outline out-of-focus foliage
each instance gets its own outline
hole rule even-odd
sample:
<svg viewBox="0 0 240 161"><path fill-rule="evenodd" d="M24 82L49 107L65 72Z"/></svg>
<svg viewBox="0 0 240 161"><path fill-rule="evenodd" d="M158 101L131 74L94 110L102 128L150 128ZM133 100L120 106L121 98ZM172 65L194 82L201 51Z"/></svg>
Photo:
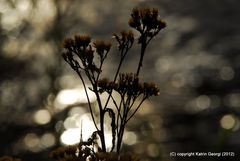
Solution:
<svg viewBox="0 0 240 161"><path fill-rule="evenodd" d="M142 0L123 0L119 1L104 0L100 1L92 0L37 0L1 0L0 5L0 131L0 155L16 155L26 160L47 160L49 149L60 144L60 137L62 142L66 141L68 134L73 138L75 134L78 142L79 128L75 120L80 119L90 120L85 107L86 101L84 97L80 83L74 74L63 62L60 56L61 42L64 37L77 33L90 34L97 38L109 39L111 32L116 32L127 27L127 17L133 7L154 7L160 9L160 15L166 20L168 27L162 35L156 38L155 42L149 46L150 54L143 63L144 68L142 72L145 80L156 80L160 87L161 96L152 102L147 102L137 116L131 123L125 136L124 144L126 151L130 150L141 156L142 160L150 161L169 160L182 160L186 158L169 158L169 151L234 151L239 153L239 110L240 106L239 73L239 54L240 48L238 43L240 34L238 21L240 14L239 8L240 2L236 0L210 1L204 0L200 1L186 0L175 1L171 0ZM134 54L137 49L133 49L128 62L124 65L125 69L133 69ZM117 54L115 59L111 59L105 69L110 72L114 70L111 63L117 59ZM92 125L89 123L87 127L82 128L87 133ZM96 98L90 97L93 102ZM70 107L63 110L66 106Z"/></svg>

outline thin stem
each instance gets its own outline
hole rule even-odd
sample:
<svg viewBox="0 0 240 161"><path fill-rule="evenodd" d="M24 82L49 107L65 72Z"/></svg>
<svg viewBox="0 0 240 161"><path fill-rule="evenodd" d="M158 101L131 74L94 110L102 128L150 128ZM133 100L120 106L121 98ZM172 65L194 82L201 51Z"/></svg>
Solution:
<svg viewBox="0 0 240 161"><path fill-rule="evenodd" d="M127 118L127 117L129 110L129 108L128 108L130 104L131 98L132 97L127 97L127 99L125 103L124 102L124 96L122 97L123 103L123 113L121 121L120 128L118 134L117 150L117 153L121 152L120 151L123 138L123 136L125 128L127 121L126 122Z"/></svg>
<svg viewBox="0 0 240 161"><path fill-rule="evenodd" d="M79 76L82 82L84 89L87 99L87 100L89 107L91 116L95 127L99 132L99 130L96 123L95 118L94 118L91 104L87 90L84 80L82 76L78 70L77 73Z"/></svg>
<svg viewBox="0 0 240 161"><path fill-rule="evenodd" d="M123 118L121 116L120 118L121 112L121 108L123 103L123 99L121 99L119 106L119 111L117 117L117 126L116 124L117 128L117 133L119 132L119 128L118 130L119 124L119 120Z"/></svg>
<svg viewBox="0 0 240 161"><path fill-rule="evenodd" d="M120 62L117 69L113 82L115 83L118 75L120 71L121 66L123 62L124 57L123 56L120 60ZM110 98L112 94L112 90L111 90L108 97L106 102L104 108L106 108L109 102Z"/></svg>
<svg viewBox="0 0 240 161"><path fill-rule="evenodd" d="M97 83L93 84L93 90L96 96L100 112L100 136L102 147L102 149L105 153L106 151L105 139L104 128L104 108L103 110L101 101L97 88L97 84L95 84Z"/></svg>
<svg viewBox="0 0 240 161"><path fill-rule="evenodd" d="M104 57L100 60L100 67L99 68L100 72L98 73L96 81L98 81L101 73L101 68L102 70L103 63L106 58L109 51L107 52L106 52Z"/></svg>
<svg viewBox="0 0 240 161"><path fill-rule="evenodd" d="M118 114L120 114L121 119L122 117L120 111L120 109L119 109L117 104L116 101L112 95L111 94L111 98L118 112Z"/></svg>
<svg viewBox="0 0 240 161"><path fill-rule="evenodd" d="M129 40L127 43L127 47L126 47L124 52L124 47L121 51L121 58L116 72L114 78L113 83L117 82L116 81L121 68L123 61L125 58L129 50L132 46L132 43L129 47ZM106 108L109 102L110 98L112 94L112 90L111 90L109 95L105 104L104 109Z"/></svg>
<svg viewBox="0 0 240 161"><path fill-rule="evenodd" d="M123 137L123 135L125 127L126 124L124 120L126 119L121 119L121 123L118 135L117 148L117 153L119 154L120 153L121 145Z"/></svg>
<svg viewBox="0 0 240 161"><path fill-rule="evenodd" d="M144 56L147 44L146 45L145 39L143 43L142 41L141 50L141 54L138 66L136 75L138 76L140 72L140 70L142 66L143 62L142 64Z"/></svg>

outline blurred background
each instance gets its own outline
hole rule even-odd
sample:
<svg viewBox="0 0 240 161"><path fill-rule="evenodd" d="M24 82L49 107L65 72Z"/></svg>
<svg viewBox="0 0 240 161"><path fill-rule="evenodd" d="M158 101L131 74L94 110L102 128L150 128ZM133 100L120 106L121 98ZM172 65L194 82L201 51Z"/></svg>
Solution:
<svg viewBox="0 0 240 161"><path fill-rule="evenodd" d="M140 77L145 81L153 81L159 84L161 93L159 97L153 98L146 102L129 124L125 135L123 148L125 152L132 152L138 155L142 161L179 161L188 159L179 157L170 157L169 152L207 152L234 151L239 158L240 147L240 124L239 120L240 104L240 54L240 29L240 2L236 0L203 0L199 1L189 0L103 0L99 1L95 0L0 0L0 156L7 155L18 156L25 161L52 160L47 156L51 150L59 146L74 144L79 141L80 133L80 122L83 122L83 139L87 139L93 130L81 83L77 76L61 58L61 44L65 36L72 36L77 33L88 34L94 39L112 40L112 33L128 29L128 20L133 7L154 7L159 9L161 17L167 22L167 27L149 44ZM124 66L126 71L131 72L135 71L139 46L137 44L128 56ZM117 47L113 47L109 61L104 67L105 75L110 76L118 59ZM217 158L201 157L189 159L210 160ZM90 96L91 102L95 101L94 96ZM230 156L229 161L235 159Z"/></svg>

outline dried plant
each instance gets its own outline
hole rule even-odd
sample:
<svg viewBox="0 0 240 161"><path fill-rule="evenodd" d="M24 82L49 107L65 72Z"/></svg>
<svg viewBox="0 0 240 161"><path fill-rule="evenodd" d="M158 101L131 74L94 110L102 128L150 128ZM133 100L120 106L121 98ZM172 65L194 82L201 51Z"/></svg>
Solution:
<svg viewBox="0 0 240 161"><path fill-rule="evenodd" d="M139 61L136 69L136 73L121 73L121 69L122 65L134 43L135 38L132 31L124 31L119 34L113 34L114 39L117 41L120 57L119 62L112 80L108 78L102 78L102 68L111 48L111 43L100 40L92 41L91 37L84 35L77 35L72 38L66 38L63 44L65 50L62 55L64 59L78 75L84 87L92 119L96 129L91 138L86 142L81 141L78 146L64 148L60 148L50 154L55 160L77 160L81 161L86 159L96 161L104 160L107 161L129 161L137 161L137 159L130 155L124 155L120 154L121 147L125 128L130 119L132 119L145 100L152 96L156 96L159 95L159 88L153 83L149 83L140 81L139 76L148 44L166 25L159 17L158 9L145 8L141 9L136 8L132 10L131 17L128 22L131 27L140 33L137 44L140 45ZM112 140L112 146L110 151L107 151L105 139L105 133L104 129L106 113L111 118ZM93 110L92 104L90 102L88 88L95 94L98 107L98 111ZM103 103L101 96L102 93L107 93L107 101ZM113 92L117 93L120 97L120 102L113 96ZM101 142L101 146L97 145L95 140L98 136ZM115 107L109 107L109 102L112 101ZM95 112L99 113L99 118L93 116ZM90 87L86 86L86 81L90 82ZM85 74L87 80L83 79ZM99 122L100 126L97 126Z"/></svg>

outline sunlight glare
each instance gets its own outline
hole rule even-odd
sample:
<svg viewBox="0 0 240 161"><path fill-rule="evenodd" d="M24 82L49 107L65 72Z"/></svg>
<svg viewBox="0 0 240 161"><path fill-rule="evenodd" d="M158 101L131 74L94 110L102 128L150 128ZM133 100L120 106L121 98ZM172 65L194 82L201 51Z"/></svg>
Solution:
<svg viewBox="0 0 240 161"><path fill-rule="evenodd" d="M80 140L80 129L78 128L72 128L70 129L69 129L63 132L63 133L60 138L61 138L61 142L66 145L73 145L79 142Z"/></svg>
<svg viewBox="0 0 240 161"><path fill-rule="evenodd" d="M83 141L87 141L91 136L96 129L92 121L90 114L89 113L87 114L80 115L74 114L76 115L67 118L64 122L64 126L66 130L62 133L61 138L61 142L66 145L71 145L79 143L80 139L81 131L82 128L82 137ZM111 132L109 131L105 131L105 134L106 146L108 149L111 148L112 144L112 139Z"/></svg>
<svg viewBox="0 0 240 161"><path fill-rule="evenodd" d="M77 88L73 89L65 89L60 91L57 96L55 100L55 107L57 107L59 109L64 109L66 106L71 105L78 103L87 103L88 101L84 89L80 88ZM96 99L96 98L93 92L89 90L87 90L90 102L94 102Z"/></svg>

